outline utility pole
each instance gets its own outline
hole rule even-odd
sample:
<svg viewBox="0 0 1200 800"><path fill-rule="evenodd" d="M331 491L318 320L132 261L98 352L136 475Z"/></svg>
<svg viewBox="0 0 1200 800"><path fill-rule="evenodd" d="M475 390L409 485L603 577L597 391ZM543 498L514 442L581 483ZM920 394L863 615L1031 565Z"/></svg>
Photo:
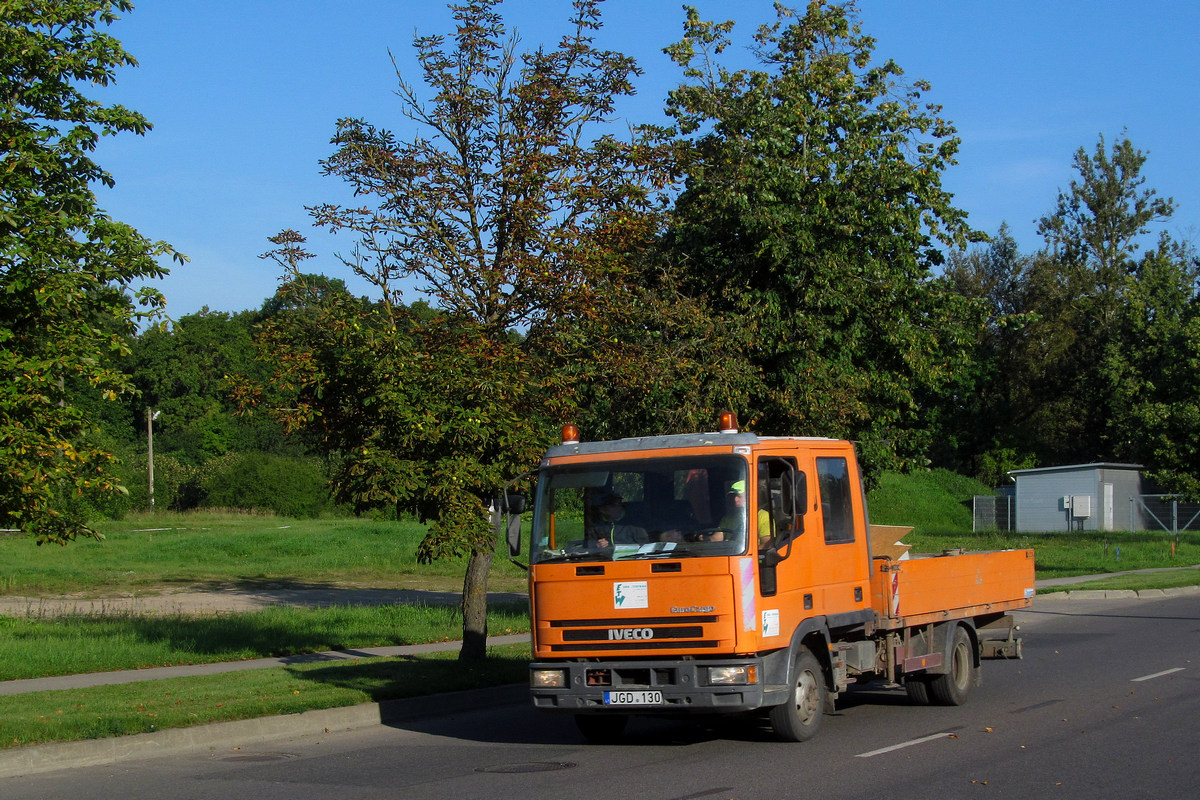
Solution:
<svg viewBox="0 0 1200 800"><path fill-rule="evenodd" d="M159 417L160 411L154 411L148 408L147 413L148 460L149 504L151 512L154 510L154 464L153 441L153 421Z"/></svg>

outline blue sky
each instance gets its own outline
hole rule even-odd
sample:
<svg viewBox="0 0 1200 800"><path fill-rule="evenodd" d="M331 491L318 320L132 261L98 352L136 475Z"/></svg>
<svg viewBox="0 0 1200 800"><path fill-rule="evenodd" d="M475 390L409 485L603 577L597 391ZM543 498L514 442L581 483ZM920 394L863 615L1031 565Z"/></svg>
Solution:
<svg viewBox="0 0 1200 800"><path fill-rule="evenodd" d="M355 293L369 294L333 256L353 243L312 229L304 206L346 199L341 182L320 176L319 160L331 154L329 141L338 117L361 117L402 137L413 131L399 112L389 48L408 77L419 79L411 47L412 35L452 31L450 10L430 0L204 0L140 0L134 12L110 28L141 65L121 72L115 86L91 94L102 102L120 102L145 114L156 127L146 136L105 139L97 158L117 179L117 188L101 192L101 206L151 239L168 241L192 259L159 283L174 319L206 307L231 312L257 307L276 290L278 267L257 257L270 247L265 238L289 226L305 233L319 258L309 262L310 270L345 279ZM1135 146L1147 152L1146 186L1177 200L1176 216L1164 229L1180 239L1200 239L1200 170L1194 144L1200 127L1200 4L1161 0L1119 1L860 0L863 31L877 38L876 58L893 58L910 78L930 81L929 101L939 103L963 140L958 161L943 180L975 227L991 234L1006 220L1024 253L1039 249L1035 224L1074 177L1071 160L1079 146L1092 150L1102 134L1111 143L1125 131ZM608 0L599 45L635 56L646 74L638 81L638 96L619 109L632 122L659 121L664 98L681 76L661 49L680 38L684 14L677 0ZM569 0L507 0L500 10L528 48L558 41L570 11ZM759 24L775 19L770 0L695 0L703 19L735 19L743 42Z"/></svg>

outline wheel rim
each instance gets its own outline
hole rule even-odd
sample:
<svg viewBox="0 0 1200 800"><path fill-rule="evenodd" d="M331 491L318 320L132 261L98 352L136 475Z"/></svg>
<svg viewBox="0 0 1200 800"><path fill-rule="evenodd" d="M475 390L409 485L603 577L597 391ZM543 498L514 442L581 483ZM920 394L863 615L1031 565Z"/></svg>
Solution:
<svg viewBox="0 0 1200 800"><path fill-rule="evenodd" d="M956 643L953 653L952 674L955 685L960 688L966 688L969 681L970 662L969 661L970 656L968 644L960 641Z"/></svg>
<svg viewBox="0 0 1200 800"><path fill-rule="evenodd" d="M798 675L796 694L796 705L799 717L806 724L821 713L820 702L820 694L815 677L812 672L805 670Z"/></svg>

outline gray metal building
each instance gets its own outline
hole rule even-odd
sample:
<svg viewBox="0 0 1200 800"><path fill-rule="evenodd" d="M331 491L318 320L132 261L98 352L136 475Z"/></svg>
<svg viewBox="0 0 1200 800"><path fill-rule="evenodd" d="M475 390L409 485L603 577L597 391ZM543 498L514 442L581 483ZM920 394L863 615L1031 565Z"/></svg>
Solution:
<svg viewBox="0 0 1200 800"><path fill-rule="evenodd" d="M1131 499L1143 494L1141 464L1091 463L1086 464L1015 470L1008 473L1015 481L1015 530L1023 532L1046 532L1076 530L1112 531L1146 529L1143 507Z"/></svg>

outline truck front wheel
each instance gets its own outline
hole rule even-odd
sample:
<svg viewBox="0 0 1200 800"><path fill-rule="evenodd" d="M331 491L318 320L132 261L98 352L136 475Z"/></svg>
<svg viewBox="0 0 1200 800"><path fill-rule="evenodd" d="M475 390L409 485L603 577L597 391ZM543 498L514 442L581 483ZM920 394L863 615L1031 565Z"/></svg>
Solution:
<svg viewBox="0 0 1200 800"><path fill-rule="evenodd" d="M819 663L812 653L806 650L797 657L794 668L791 691L788 701L770 710L770 722L777 737L783 741L798 742L809 740L816 734L825 708L827 691L823 672Z"/></svg>
<svg viewBox="0 0 1200 800"><path fill-rule="evenodd" d="M962 626L956 626L950 656L950 662L946 674L936 675L930 680L928 688L933 700L939 704L957 706L965 703L971 687L975 680L975 656L970 637Z"/></svg>

